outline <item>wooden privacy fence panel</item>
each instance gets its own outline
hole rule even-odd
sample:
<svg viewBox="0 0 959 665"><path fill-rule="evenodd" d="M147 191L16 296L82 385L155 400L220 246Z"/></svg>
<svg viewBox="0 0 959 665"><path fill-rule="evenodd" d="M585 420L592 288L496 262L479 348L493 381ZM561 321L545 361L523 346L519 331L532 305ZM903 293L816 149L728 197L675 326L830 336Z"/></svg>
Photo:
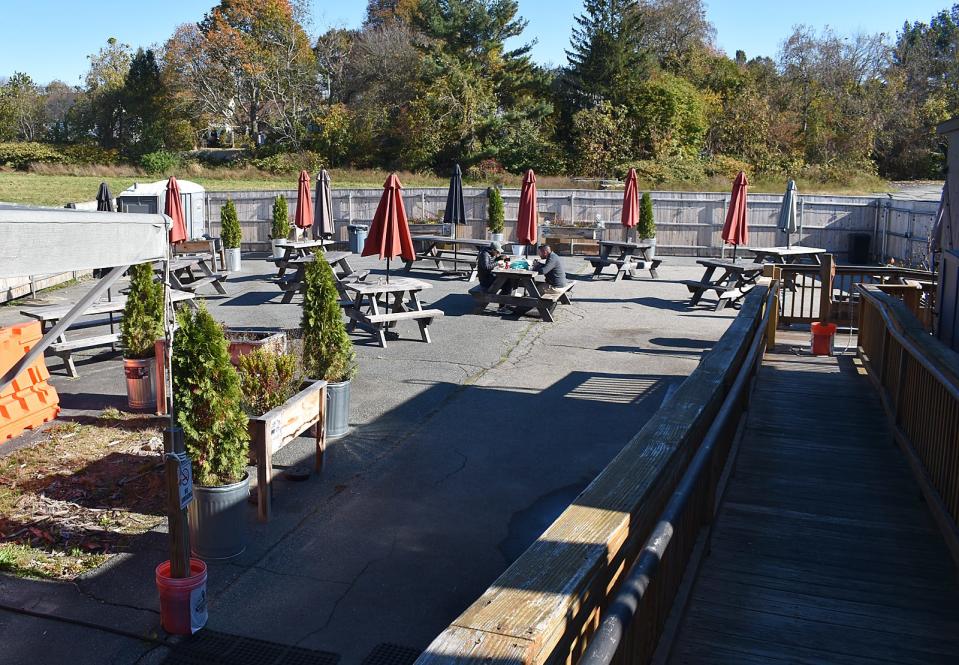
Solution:
<svg viewBox="0 0 959 665"><path fill-rule="evenodd" d="M882 292L879 286L863 285L859 287L862 295L858 347L859 355L879 393L897 440L907 459L955 560L959 564L959 396L959 355L929 334L903 301Z"/></svg>
<svg viewBox="0 0 959 665"><path fill-rule="evenodd" d="M572 504L556 520L490 587L430 645L416 663L420 665L469 661L524 664L571 663L578 661L623 578L658 525L661 515L716 417L761 325L768 287L762 284L748 294L736 319L695 371L679 387L665 408L661 408ZM645 598L638 631L634 631L629 647L633 654L651 654L670 609L690 551L707 513L712 510L721 464L717 461L704 486L698 487L687 514L669 528L678 530L674 545L661 564L662 570Z"/></svg>

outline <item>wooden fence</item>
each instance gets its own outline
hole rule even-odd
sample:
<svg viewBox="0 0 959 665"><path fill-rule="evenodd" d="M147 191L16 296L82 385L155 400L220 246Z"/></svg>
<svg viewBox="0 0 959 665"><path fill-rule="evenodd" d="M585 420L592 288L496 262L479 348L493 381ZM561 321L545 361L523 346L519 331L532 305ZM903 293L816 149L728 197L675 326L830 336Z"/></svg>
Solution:
<svg viewBox="0 0 959 665"><path fill-rule="evenodd" d="M483 662L509 664L575 663L581 658L631 568L654 563L653 570L643 569L644 583L617 649L621 663L647 662L655 649L692 551L700 540L702 528L714 515L729 452L749 391L750 382L764 351L769 318L774 309L775 284L761 284L746 296L741 311L721 339L677 391L556 521L458 618L426 650L416 664Z"/></svg>
<svg viewBox="0 0 959 665"><path fill-rule="evenodd" d="M959 355L930 335L904 302L872 285L862 285L858 353L879 393L897 441L908 461L925 499L945 537L954 559L959 564L959 395Z"/></svg>

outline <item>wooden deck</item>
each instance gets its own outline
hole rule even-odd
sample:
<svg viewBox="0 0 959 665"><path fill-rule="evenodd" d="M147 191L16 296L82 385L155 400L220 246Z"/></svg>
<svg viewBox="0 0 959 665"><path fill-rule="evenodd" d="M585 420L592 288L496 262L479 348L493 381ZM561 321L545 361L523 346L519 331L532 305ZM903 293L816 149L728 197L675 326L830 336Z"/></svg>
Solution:
<svg viewBox="0 0 959 665"><path fill-rule="evenodd" d="M959 587L954 565L887 426L878 398L866 378L858 373L852 357L818 358L784 347L765 357L738 457L712 532L709 553L703 559L667 656L670 663L751 665L762 663L959 663Z"/></svg>

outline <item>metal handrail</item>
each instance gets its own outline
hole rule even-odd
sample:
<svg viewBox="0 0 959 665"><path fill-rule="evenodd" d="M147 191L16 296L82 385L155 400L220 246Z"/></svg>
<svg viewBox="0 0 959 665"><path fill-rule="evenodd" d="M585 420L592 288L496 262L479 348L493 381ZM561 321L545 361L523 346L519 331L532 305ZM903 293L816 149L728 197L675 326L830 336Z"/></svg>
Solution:
<svg viewBox="0 0 959 665"><path fill-rule="evenodd" d="M889 312L887 303L868 290L871 285L861 284L859 288L861 295L875 306L886 325L886 328L899 344L941 384L942 384L953 398L959 400L959 377L945 374L941 368L929 360L925 352L903 333L901 323Z"/></svg>
<svg viewBox="0 0 959 665"><path fill-rule="evenodd" d="M610 665L621 642L634 618L647 589L674 535L673 524L680 519L702 473L707 467L712 453L731 417L735 416L735 406L746 389L753 374L763 357L769 318L776 305L775 300L780 285L778 281L772 281L766 301L765 311L748 352L714 420L647 540L620 587L613 601L607 608L578 665Z"/></svg>

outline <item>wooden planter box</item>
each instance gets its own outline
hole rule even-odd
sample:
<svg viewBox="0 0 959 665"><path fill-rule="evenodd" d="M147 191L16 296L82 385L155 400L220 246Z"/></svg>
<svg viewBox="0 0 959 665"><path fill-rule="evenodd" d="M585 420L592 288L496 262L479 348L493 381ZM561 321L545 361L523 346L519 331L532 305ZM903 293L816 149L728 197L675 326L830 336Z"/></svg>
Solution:
<svg viewBox="0 0 959 665"><path fill-rule="evenodd" d="M251 437L251 449L257 469L257 483L258 517L260 521L268 521L271 515L272 485L273 476L272 461L273 454L315 424L315 436L316 442L314 468L317 473L322 471L326 442L326 424L327 382L321 380L307 381L297 393L283 404L262 415L249 420L249 429Z"/></svg>
<svg viewBox="0 0 959 665"><path fill-rule="evenodd" d="M287 341L286 334L279 330L255 330L235 328L226 328L225 333L229 346L229 351L232 364L237 365L239 356L247 354L258 348L263 347L276 353L284 353L287 349Z"/></svg>

